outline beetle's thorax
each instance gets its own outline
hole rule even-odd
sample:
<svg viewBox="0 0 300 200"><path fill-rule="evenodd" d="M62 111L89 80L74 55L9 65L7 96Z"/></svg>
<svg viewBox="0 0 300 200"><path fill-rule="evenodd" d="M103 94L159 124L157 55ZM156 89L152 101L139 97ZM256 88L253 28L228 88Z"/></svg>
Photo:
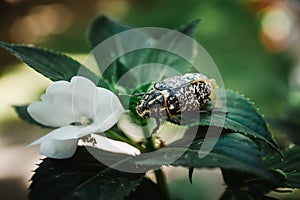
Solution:
<svg viewBox="0 0 300 200"><path fill-rule="evenodd" d="M177 76L169 78L154 84L153 88L146 93L139 102L136 107L136 112L141 118L145 118L154 117L154 118L166 116L166 117L171 118L172 116L181 114L182 112L191 111L199 111L210 99L214 101L214 91L218 87L213 79L208 79L205 75L197 73L189 73L182 76Z"/></svg>
<svg viewBox="0 0 300 200"><path fill-rule="evenodd" d="M137 114L141 117L144 118L154 117L167 116L166 109L165 110L166 102L166 97L168 97L168 91L160 91L153 88L143 96L139 103L137 104L136 109Z"/></svg>

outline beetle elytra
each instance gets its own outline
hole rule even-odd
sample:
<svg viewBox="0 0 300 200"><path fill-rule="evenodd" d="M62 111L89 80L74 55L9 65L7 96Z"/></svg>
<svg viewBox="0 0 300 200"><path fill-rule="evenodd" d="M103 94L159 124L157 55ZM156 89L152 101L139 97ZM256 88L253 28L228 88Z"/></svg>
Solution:
<svg viewBox="0 0 300 200"><path fill-rule="evenodd" d="M136 107L136 112L140 118L147 118L151 117L156 119L161 117L166 116L169 121L173 121L173 117L180 114L185 112L189 112L200 111L203 106L211 99L213 103L215 99L215 92L218 87L214 79L210 79L206 76L202 74L198 73L187 73L181 76L176 76L168 78L154 84L154 85L148 92L143 95L141 99L138 103Z"/></svg>

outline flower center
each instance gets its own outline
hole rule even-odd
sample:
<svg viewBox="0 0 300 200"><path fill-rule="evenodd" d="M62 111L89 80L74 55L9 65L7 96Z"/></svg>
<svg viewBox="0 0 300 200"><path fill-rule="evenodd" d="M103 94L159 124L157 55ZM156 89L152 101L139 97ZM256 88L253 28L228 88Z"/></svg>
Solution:
<svg viewBox="0 0 300 200"><path fill-rule="evenodd" d="M86 116L82 116L80 121L80 125L86 126L92 123L94 121L92 119Z"/></svg>
<svg viewBox="0 0 300 200"><path fill-rule="evenodd" d="M79 126L87 126L91 124L92 122L93 124L93 119L90 118L86 116L82 116L80 119L80 122L74 122L70 125Z"/></svg>
<svg viewBox="0 0 300 200"><path fill-rule="evenodd" d="M87 126L91 124L92 122L93 124L93 120L90 118L86 116L81 116L80 121L79 122L75 122L70 125L81 126Z"/></svg>

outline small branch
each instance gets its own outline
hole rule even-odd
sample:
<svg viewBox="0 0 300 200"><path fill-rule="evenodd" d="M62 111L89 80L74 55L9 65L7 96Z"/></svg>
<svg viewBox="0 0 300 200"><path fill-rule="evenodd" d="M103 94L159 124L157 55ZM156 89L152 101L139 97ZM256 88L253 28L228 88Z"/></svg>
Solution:
<svg viewBox="0 0 300 200"><path fill-rule="evenodd" d="M164 199L169 200L170 200L169 191L168 189L165 175L161 169L157 169L159 170L153 171L155 172L155 176L157 181L158 186L162 189L164 197Z"/></svg>
<svg viewBox="0 0 300 200"><path fill-rule="evenodd" d="M145 150L144 148L133 141L122 136L115 132L111 130L106 131L107 135L108 133L109 135L117 140L125 142L135 147L141 151L142 152L146 151Z"/></svg>
<svg viewBox="0 0 300 200"><path fill-rule="evenodd" d="M159 169L154 171L156 179L158 185L161 189L163 193L164 197L164 199L169 200L170 200L169 191L167 185L165 174L163 173L162 169ZM153 134L151 137L146 139L146 144L145 144L147 149L151 152L156 150L155 145L155 137Z"/></svg>

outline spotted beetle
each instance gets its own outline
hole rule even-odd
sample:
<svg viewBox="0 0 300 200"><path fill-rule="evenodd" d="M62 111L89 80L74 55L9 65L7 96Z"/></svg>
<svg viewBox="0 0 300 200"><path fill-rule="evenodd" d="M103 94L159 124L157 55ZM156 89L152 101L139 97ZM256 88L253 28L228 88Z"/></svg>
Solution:
<svg viewBox="0 0 300 200"><path fill-rule="evenodd" d="M141 100L137 103L136 110L137 115L141 118L147 118L152 117L156 119L161 117L166 116L168 120L175 123L179 123L178 121L174 120L174 116L178 115L184 112L190 112L198 111L210 100L214 101L215 97L216 88L218 87L214 79L210 79L206 76L202 74L198 73L187 73L183 75L171 77L156 83L154 85L149 91L142 96Z"/></svg>

